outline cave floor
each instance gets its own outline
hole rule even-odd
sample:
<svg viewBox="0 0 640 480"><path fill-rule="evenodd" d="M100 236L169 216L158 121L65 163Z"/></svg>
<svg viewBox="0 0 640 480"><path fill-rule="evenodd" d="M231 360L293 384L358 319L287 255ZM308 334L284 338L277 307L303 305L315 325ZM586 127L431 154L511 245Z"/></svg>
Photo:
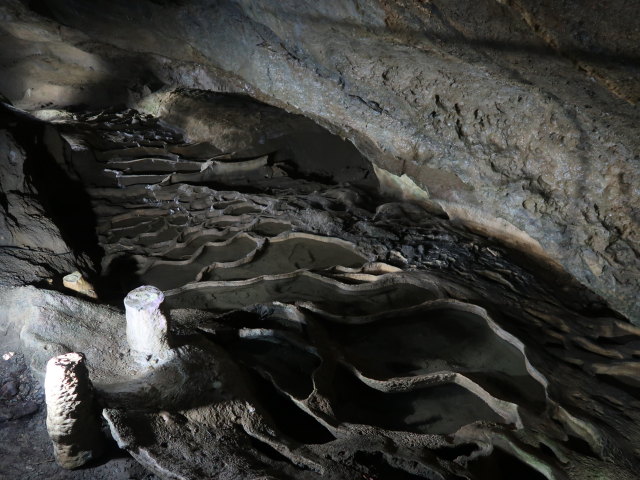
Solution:
<svg viewBox="0 0 640 480"><path fill-rule="evenodd" d="M3 363L2 433L3 469L12 478L210 478L469 478L582 478L593 469L625 479L637 462L633 441L640 438L635 421L637 404L633 365L640 334L575 283L494 241L471 233L418 205L379 196L368 179L349 184L299 174L291 163L220 150L208 143L188 143L175 131L131 110L81 114L48 126L46 137L63 178L74 179L60 201L82 203L88 213L73 220L85 239L95 239L94 257L101 260L101 275L89 276L100 302L62 288L58 278L42 289L13 290L9 297L22 333L8 330L1 350L18 352ZM109 435L115 439L106 457L83 469L65 473L54 464L46 436L42 391L25 366L29 363L38 378L49 356L64 350L85 352ZM127 292L143 283L163 289L167 312L173 323L176 358L149 371L131 364L120 303Z"/></svg>
<svg viewBox="0 0 640 480"><path fill-rule="evenodd" d="M157 477L112 443L105 457L91 463L83 468L71 471L62 469L56 464L46 426L46 408L41 384L32 375L23 355L15 347L15 342L8 342L6 337L2 337L0 348L4 356L11 351L15 354L0 361L0 378L2 378L2 393L0 397L0 478L32 480L46 478L54 480L114 480L118 479L141 480L155 480Z"/></svg>

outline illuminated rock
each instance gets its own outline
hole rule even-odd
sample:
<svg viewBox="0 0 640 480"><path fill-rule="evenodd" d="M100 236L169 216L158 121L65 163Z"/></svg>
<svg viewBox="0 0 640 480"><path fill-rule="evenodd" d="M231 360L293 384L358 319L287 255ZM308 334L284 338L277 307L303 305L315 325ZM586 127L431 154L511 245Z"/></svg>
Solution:
<svg viewBox="0 0 640 480"><path fill-rule="evenodd" d="M47 365L45 381L45 390L47 410L47 430L52 441L56 462L62 467L68 469L78 468L100 455L103 448L103 441L93 402L93 389L85 363L85 356L80 353L67 353L50 359Z"/></svg>
<svg viewBox="0 0 640 480"><path fill-rule="evenodd" d="M63 283L64 287L70 289L87 296L91 298L97 298L94 288L82 275L79 271L75 271L63 277Z"/></svg>
<svg viewBox="0 0 640 480"><path fill-rule="evenodd" d="M160 306L164 299L164 295L158 288L151 286L141 286L129 292L124 301L126 312L126 318L127 324L126 328L127 340L130 346L132 355L142 362L161 363L169 359L173 356L170 345L169 336L169 322L166 316L161 311Z"/></svg>

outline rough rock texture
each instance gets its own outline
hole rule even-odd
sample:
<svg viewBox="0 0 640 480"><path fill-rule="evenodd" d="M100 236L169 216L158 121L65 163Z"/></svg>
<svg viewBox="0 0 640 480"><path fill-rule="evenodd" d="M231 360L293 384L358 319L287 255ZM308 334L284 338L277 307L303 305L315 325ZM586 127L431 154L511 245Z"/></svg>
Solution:
<svg viewBox="0 0 640 480"><path fill-rule="evenodd" d="M2 110L0 121L0 286L17 285L40 281L61 272L74 271L76 262L86 267L86 259L76 256L66 243L59 228L52 219L51 209L43 207L42 200L48 201L37 186L46 175L48 158L39 155L34 151L27 152L16 138L16 134L21 135L24 142L24 132L19 132L20 122L16 117L11 125L7 124L7 110Z"/></svg>
<svg viewBox="0 0 640 480"><path fill-rule="evenodd" d="M140 361L154 365L158 363L163 363L172 358L169 334L169 321L166 316L161 310L161 305L164 300L164 294L154 286L141 286L128 293L124 301L126 313L127 326L126 330L128 343L134 356Z"/></svg>
<svg viewBox="0 0 640 480"><path fill-rule="evenodd" d="M58 350L83 350L114 439L140 462L162 478L367 478L436 478L505 479L523 475L537 479L584 479L593 471L606 478L634 479L637 401L633 399L632 371L598 371L602 365L623 367L637 344L638 329L611 318L589 318L564 308L534 280L506 284L479 275L471 282L492 294L489 311L462 299L475 293L461 285L424 272L407 273L381 264L366 268L260 277L248 282L198 282L169 293L174 309L176 341L180 344L175 359L153 373L138 368L131 358L125 338L126 319L113 309L53 292L29 288L14 289L4 300L22 333L23 347L41 375L49 354ZM498 319L527 341L527 347L493 320ZM615 350L601 346L604 339L627 341ZM512 316L509 309L526 306L526 321ZM260 284L284 281L287 288L260 288ZM322 284L334 291L332 296L320 294ZM504 258L503 272L514 267Z"/></svg>
<svg viewBox="0 0 640 480"><path fill-rule="evenodd" d="M414 1L274 2L192 0L152 2L46 0L38 3L37 14L15 0L3 3L5 94L24 107L94 102L103 104L109 91L112 99L133 100L163 84L222 91L238 91L310 117L354 142L373 162L395 174L407 173L452 215L496 235L513 225L540 244L545 253L635 321L640 321L640 312L636 296L639 289L638 164L638 54L637 2L615 2L604 7L596 2L474 2Z"/></svg>
<svg viewBox="0 0 640 480"><path fill-rule="evenodd" d="M93 386L89 377L83 353L72 352L53 357L48 361L45 378L45 396L47 408L47 430L52 443L56 462L62 467L68 469L76 469L97 458L103 453L103 439L94 402Z"/></svg>
<svg viewBox="0 0 640 480"><path fill-rule="evenodd" d="M59 467L55 461L50 439L46 427L46 412L43 386L41 380L45 377L35 378L30 367L32 357L23 355L24 348L19 337L20 326L24 320L22 313L29 312L34 303L32 296L24 295L17 311L10 307L13 289L1 288L0 296L0 398L0 471L4 477L28 480L36 480L44 478L55 480L119 480L123 479L154 480L158 478L146 470L129 456L123 454L111 443L107 444L106 455L109 461L99 464L93 463L87 468L72 470L66 470ZM44 362L56 353L45 352ZM44 364L40 364L41 376L44 371Z"/></svg>
<svg viewBox="0 0 640 480"><path fill-rule="evenodd" d="M136 109L160 118L166 123L179 130L192 142L207 142L216 145L220 150L248 157L272 154L272 161L286 168L288 163L293 163L299 176L320 178L334 182L354 182L360 184L366 183L365 176L371 169L370 163L352 144L329 132L304 116L288 114L282 110L263 103L250 101L245 95L213 94L198 90L170 90L148 95L135 104ZM375 179L369 178L369 184L375 184Z"/></svg>
<svg viewBox="0 0 640 480"><path fill-rule="evenodd" d="M639 329L617 317L586 289L481 236L460 229L443 215L435 216L415 204L393 201L353 185L328 183L288 175L274 163L225 153L212 161L213 144L184 142L184 137L152 118L132 110L64 114L47 128L48 145L58 145L60 166L86 185L101 247L105 252L98 300L28 286L5 291L1 298L8 335L20 334L20 346L37 375L42 376L49 357L68 352L83 352L106 423L115 442L159 478L446 479L492 480L516 478L581 480L594 473L603 478L633 479L637 470L640 406L635 398ZM127 338L127 320L121 306L126 293L142 283L164 289L173 353L167 361L151 365L137 362ZM111 298L118 308L102 304Z"/></svg>
<svg viewBox="0 0 640 480"><path fill-rule="evenodd" d="M635 479L640 468L638 379L639 330L615 311L638 322L638 236L637 39L633 2L612 5L621 18L602 16L594 3L400 1L262 2L244 0L38 1L8 0L0 4L0 91L20 110L2 103L0 140L0 214L3 242L0 284L0 373L1 470L17 478L159 478L512 479L582 480L586 478ZM41 380L49 358L69 352L83 352L112 445L101 464L62 474L47 452L41 391L26 370L26 362ZM128 340L124 295L142 284L164 291L171 355L158 363L139 362ZM89 298L62 277L77 270L94 289ZM116 444L153 474L141 472ZM548 264L559 261L572 276Z"/></svg>

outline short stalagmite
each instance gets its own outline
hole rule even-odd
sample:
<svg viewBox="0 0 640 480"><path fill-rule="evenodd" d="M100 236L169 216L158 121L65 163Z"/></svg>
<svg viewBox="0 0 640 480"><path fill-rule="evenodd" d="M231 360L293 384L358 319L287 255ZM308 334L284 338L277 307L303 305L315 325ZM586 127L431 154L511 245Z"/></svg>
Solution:
<svg viewBox="0 0 640 480"><path fill-rule="evenodd" d="M101 454L103 447L103 439L93 402L93 389L85 363L85 356L80 353L67 353L50 359L47 365L45 381L45 390L47 410L47 429L53 445L56 462L63 468L72 469L80 467Z"/></svg>
<svg viewBox="0 0 640 480"><path fill-rule="evenodd" d="M164 295L158 288L151 286L141 286L129 292L124 301L127 325L126 329L127 339L133 356L140 361L154 363L161 363L173 357L169 342L169 323L167 317L162 313L160 306L164 299Z"/></svg>

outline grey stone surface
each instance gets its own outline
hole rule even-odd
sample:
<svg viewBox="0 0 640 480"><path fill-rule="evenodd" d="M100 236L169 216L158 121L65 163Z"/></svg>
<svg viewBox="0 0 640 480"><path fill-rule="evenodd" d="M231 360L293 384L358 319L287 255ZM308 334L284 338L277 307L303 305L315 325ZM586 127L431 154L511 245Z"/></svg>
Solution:
<svg viewBox="0 0 640 480"><path fill-rule="evenodd" d="M59 467L56 463L46 427L46 409L42 384L31 372L29 366L30 358L25 358L19 337L20 325L16 325L6 317L7 309L10 302L6 289L0 289L0 335L0 380L2 384L0 391L0 471L4 477L28 480L35 480L46 478L53 480L120 480L124 479L147 480L157 480L157 478L129 456L125 455L109 444L102 462L91 464L87 467L74 470L66 470ZM9 395L6 387L11 383L17 390L16 395ZM12 309L12 319L18 320Z"/></svg>
<svg viewBox="0 0 640 480"><path fill-rule="evenodd" d="M109 434L118 445L159 478L445 478L455 476L481 480L524 476L580 480L593 472L606 477L633 478L638 453L623 438L640 439L636 419L634 355L640 331L608 310L590 291L530 260L420 207L425 201L406 178L386 178L418 203L396 201L356 187L282 175L264 175L273 165L261 165L249 184L232 176L218 176L216 186L189 184L208 169L213 145L188 142L157 120L131 110L78 113L49 127L51 141L57 134L65 156L62 166L85 183L97 220L98 239L105 252L103 281L113 283L115 308L68 290L63 293L31 287L2 290L0 320L15 350L26 355L35 374L41 376L50 357L68 352L83 352ZM128 341L126 309L144 306L151 320L170 318L172 323L148 324L151 356L169 334L172 355L163 362L139 362ZM153 285L150 305L124 296L138 285ZM228 154L227 170L244 170L249 160ZM167 316L156 317L163 296Z"/></svg>
<svg viewBox="0 0 640 480"><path fill-rule="evenodd" d="M37 191L28 175L28 167L25 152L7 130L0 130L0 205L0 285L19 285L48 278L57 272L69 271L73 268L75 257L63 240L58 228L44 210Z"/></svg>
<svg viewBox="0 0 640 480"><path fill-rule="evenodd" d="M585 9L581 2L387 2L382 0L333 2L173 1L5 1L0 6L0 91L34 117L6 106L1 110L0 217L3 242L0 290L0 430L0 470L16 478L106 479L127 478L464 478L478 480L522 477L579 480L592 477L634 479L639 468L638 331L574 278L604 297L611 307L637 322L638 270L638 39L632 2L611 4L617 15L603 18L600 5ZM55 466L46 435L42 393L26 366L42 379L48 359L69 352L83 352L112 444L103 463L66 473ZM122 300L131 289L146 284L165 290L168 317L152 308L149 342L130 342ZM63 288L62 275L79 270L94 284L97 300ZM137 353L163 351L168 334L172 354L162 362L137 362ZM360 153L312 123L311 119L354 143ZM103 265L103 276L87 276L91 263ZM119 101L156 116L112 106ZM116 444L152 473L144 473ZM558 261L573 277L548 264ZM6 288L36 282L40 287Z"/></svg>
<svg viewBox="0 0 640 480"><path fill-rule="evenodd" d="M452 216L493 236L527 238L529 248L540 250L634 321L640 321L636 296L639 289L638 166L637 108L638 36L633 14L635 2L616 2L611 15L602 14L600 5L582 9L581 1L539 5L527 1L458 3L438 2L255 2L249 1L117 2L45 1L47 19L27 10L15 0L3 4L7 47L4 64L13 66L4 78L6 96L30 109L48 101L60 105L91 101L104 104L104 92L115 91L133 101L161 84L244 93L311 118L349 139L373 162L395 174L407 174ZM41 73L44 60L74 80L62 83ZM39 45L44 56L32 57L27 54ZM59 31L54 19L66 25ZM14 86L33 85L24 91Z"/></svg>
<svg viewBox="0 0 640 480"><path fill-rule="evenodd" d="M170 344L169 320L161 310L164 294L158 288L151 286L141 286L128 293L124 300L126 316L126 331L127 339L132 355L136 357L138 361L152 365L165 362L171 359L173 355Z"/></svg>

